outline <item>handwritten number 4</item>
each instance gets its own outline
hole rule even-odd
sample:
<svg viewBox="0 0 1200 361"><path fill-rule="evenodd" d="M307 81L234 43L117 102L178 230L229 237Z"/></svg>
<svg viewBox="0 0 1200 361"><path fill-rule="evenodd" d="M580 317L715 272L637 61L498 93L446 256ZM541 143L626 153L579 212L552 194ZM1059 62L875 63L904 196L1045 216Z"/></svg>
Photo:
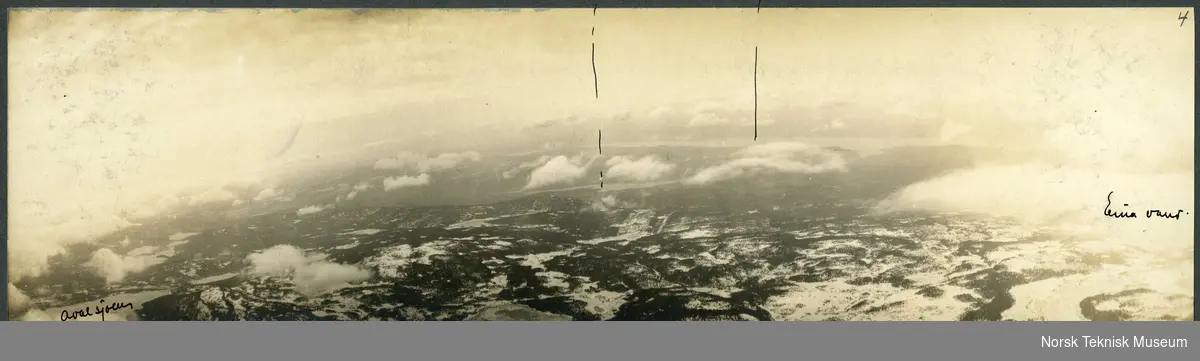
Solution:
<svg viewBox="0 0 1200 361"><path fill-rule="evenodd" d="M1189 11L1184 11L1186 12L1179 15L1178 19L1181 20L1180 27L1182 27L1188 18L1188 16L1190 12L1190 9Z"/></svg>

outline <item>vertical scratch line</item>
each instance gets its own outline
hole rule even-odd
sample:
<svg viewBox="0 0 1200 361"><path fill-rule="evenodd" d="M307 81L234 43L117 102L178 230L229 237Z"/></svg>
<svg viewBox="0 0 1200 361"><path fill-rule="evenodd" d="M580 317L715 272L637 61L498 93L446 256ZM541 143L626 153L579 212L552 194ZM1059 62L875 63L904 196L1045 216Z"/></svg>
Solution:
<svg viewBox="0 0 1200 361"><path fill-rule="evenodd" d="M599 99L598 98L598 75L596 66L595 55L595 42L594 38L595 30L595 26L594 24L591 31L591 35L593 38L592 45L591 58L593 74L594 82L594 86L595 98ZM593 17L595 18L597 12L598 6L597 8L594 3L593 12Z"/></svg>
<svg viewBox="0 0 1200 361"><path fill-rule="evenodd" d="M598 75L595 56L596 49L595 44L595 21L591 29L592 44L591 55L591 62L593 73L594 96L597 100L599 96L598 85ZM602 131L602 121L598 131L597 145L599 154L602 156L603 152L602 143L603 138ZM604 171L602 166L599 175L599 185L602 190L604 186ZM593 6L593 18L595 18L597 11L597 7Z"/></svg>
<svg viewBox="0 0 1200 361"><path fill-rule="evenodd" d="M603 154L602 147L602 129L601 129L599 130L598 131L598 142L597 144L599 153L602 155ZM603 188L604 182L603 180L604 172L602 168L599 173L600 177L599 179L600 181L600 188Z"/></svg>
<svg viewBox="0 0 1200 361"><path fill-rule="evenodd" d="M757 45L755 48L754 69L754 140L757 140L758 131L757 127L758 123L758 101L757 78L758 49Z"/></svg>
<svg viewBox="0 0 1200 361"><path fill-rule="evenodd" d="M596 68L595 55L595 43L593 40L592 44L591 59L594 81L594 85L595 97L598 98L598 76Z"/></svg>

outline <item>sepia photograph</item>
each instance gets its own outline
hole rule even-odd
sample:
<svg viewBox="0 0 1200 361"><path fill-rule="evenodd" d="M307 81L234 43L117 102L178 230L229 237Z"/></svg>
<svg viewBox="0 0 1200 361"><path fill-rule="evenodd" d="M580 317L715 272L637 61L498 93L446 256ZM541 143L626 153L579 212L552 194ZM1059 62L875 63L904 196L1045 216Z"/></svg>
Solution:
<svg viewBox="0 0 1200 361"><path fill-rule="evenodd" d="M839 8L576 9L13 9L8 16L8 312L13 321L1133 321L1194 319L1195 32L1192 9L1172 8Z"/></svg>

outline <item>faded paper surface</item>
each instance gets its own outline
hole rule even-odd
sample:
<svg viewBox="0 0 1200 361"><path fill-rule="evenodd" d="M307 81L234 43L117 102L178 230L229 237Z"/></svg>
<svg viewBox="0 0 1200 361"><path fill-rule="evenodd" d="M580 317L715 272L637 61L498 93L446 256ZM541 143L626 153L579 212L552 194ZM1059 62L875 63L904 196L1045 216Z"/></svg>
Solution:
<svg viewBox="0 0 1200 361"><path fill-rule="evenodd" d="M579 11L426 10L13 11L9 37L9 306L14 318L58 320L61 311L119 302L138 303L105 319L198 319L559 319L962 320L1191 319L1193 299L1194 28L1184 9L679 9Z"/></svg>

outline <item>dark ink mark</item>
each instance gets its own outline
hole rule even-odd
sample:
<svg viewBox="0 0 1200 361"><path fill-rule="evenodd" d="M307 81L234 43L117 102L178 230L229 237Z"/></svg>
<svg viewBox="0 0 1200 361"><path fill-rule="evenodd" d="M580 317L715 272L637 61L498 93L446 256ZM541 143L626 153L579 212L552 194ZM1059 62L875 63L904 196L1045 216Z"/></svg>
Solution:
<svg viewBox="0 0 1200 361"><path fill-rule="evenodd" d="M598 76L596 68L595 57L595 44L593 41L592 46L591 59L593 72L595 97L598 99Z"/></svg>
<svg viewBox="0 0 1200 361"><path fill-rule="evenodd" d="M78 319L80 317L89 317L93 315L90 308L83 308L85 309L76 310L69 313L67 310L63 310L60 316L60 320L63 321Z"/></svg>
<svg viewBox="0 0 1200 361"><path fill-rule="evenodd" d="M602 155L603 154L602 145L602 130L598 130L598 142L597 144L599 153ZM603 188L604 183L603 178L604 173L602 169L599 173L600 188Z"/></svg>
<svg viewBox="0 0 1200 361"><path fill-rule="evenodd" d="M761 10L762 0L758 0L757 2L757 6L756 13L761 13Z"/></svg>
<svg viewBox="0 0 1200 361"><path fill-rule="evenodd" d="M1188 213L1181 209L1174 212L1150 209L1145 211L1145 218L1149 219L1154 217L1179 220L1182 215L1187 215ZM1115 211L1111 210L1111 197L1113 192L1108 193L1108 203L1105 208L1104 212L1105 216L1116 218L1137 218L1137 212L1133 212ZM1129 207L1129 204L1122 204L1123 207Z"/></svg>
<svg viewBox="0 0 1200 361"><path fill-rule="evenodd" d="M1173 219L1178 220L1183 215L1187 213L1183 210L1179 210L1174 213L1170 213L1159 210L1147 210L1146 213L1146 218L1152 218L1155 216L1162 218Z"/></svg>
<svg viewBox="0 0 1200 361"><path fill-rule="evenodd" d="M596 66L595 53L595 43L593 39L591 53L591 63L593 72L594 88L594 95L597 100L599 95L598 86L598 74ZM597 145L599 154L603 155L602 144L602 129L598 129L598 136ZM603 180L603 170L599 170L599 174L600 188L603 188L604 183ZM596 16L598 8L594 6L593 9L593 16ZM595 33L595 25L591 29L591 36L594 37Z"/></svg>
<svg viewBox="0 0 1200 361"><path fill-rule="evenodd" d="M97 306L93 308L86 307L82 309L70 311L64 309L60 315L60 321L74 320L89 317L96 315L100 315L103 321L105 321L105 314L126 308L133 308L133 303L119 303L115 302L107 305ZM103 299L99 301L102 304L106 302Z"/></svg>
<svg viewBox="0 0 1200 361"><path fill-rule="evenodd" d="M758 48L756 45L755 49L754 68L754 138L753 138L756 142L757 138L758 132L757 126L758 122L758 104L757 81L757 74L758 52Z"/></svg>
<svg viewBox="0 0 1200 361"><path fill-rule="evenodd" d="M1109 217L1118 218L1137 218L1136 212L1115 212L1110 209L1111 205L1111 196L1113 193L1111 190L1107 197L1107 203L1104 211L1104 215ZM1128 206L1128 204L1124 204L1124 206Z"/></svg>
<svg viewBox="0 0 1200 361"><path fill-rule="evenodd" d="M1188 11L1186 11L1179 16L1178 19L1181 20L1180 27L1182 27L1188 18L1189 17L1187 17L1190 12L1190 10Z"/></svg>

